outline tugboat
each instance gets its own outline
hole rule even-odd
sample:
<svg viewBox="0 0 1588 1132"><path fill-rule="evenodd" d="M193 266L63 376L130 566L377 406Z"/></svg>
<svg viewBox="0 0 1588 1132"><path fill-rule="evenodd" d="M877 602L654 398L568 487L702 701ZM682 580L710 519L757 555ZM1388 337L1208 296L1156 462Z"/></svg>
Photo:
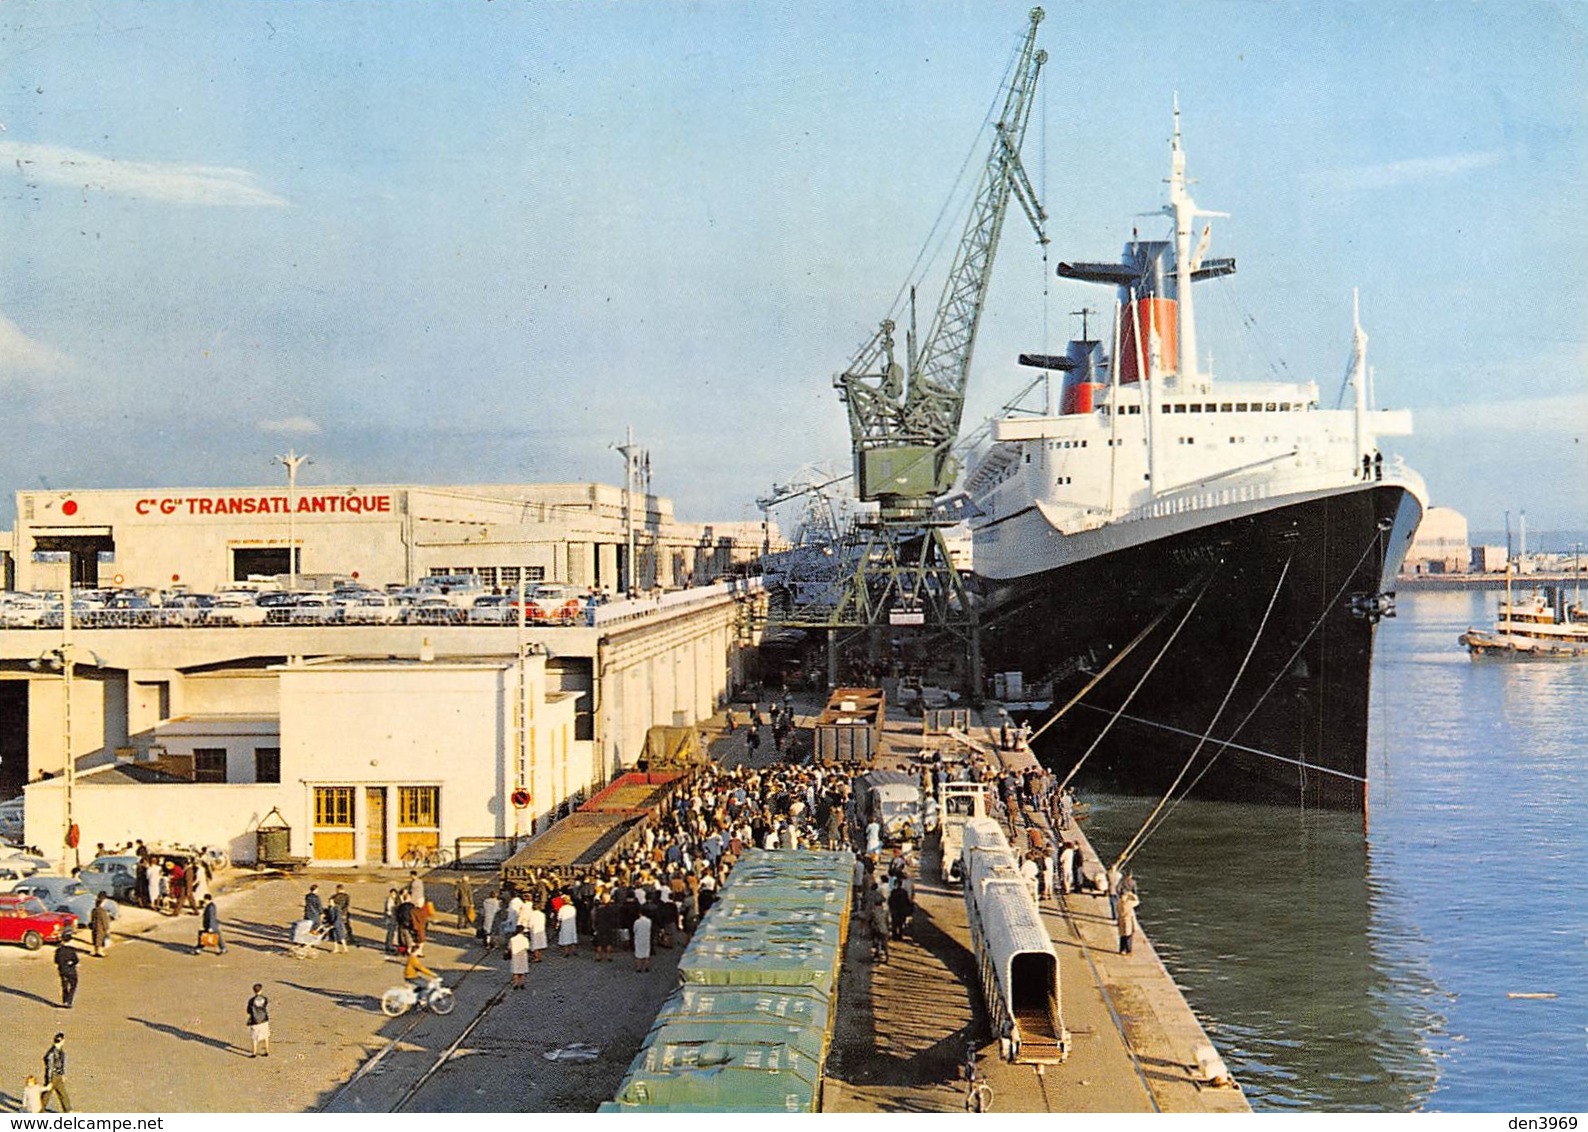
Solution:
<svg viewBox="0 0 1588 1132"><path fill-rule="evenodd" d="M1491 631L1470 627L1457 639L1474 657L1497 656L1514 658L1567 659L1588 657L1588 615L1583 610L1580 598L1572 606L1564 606L1564 594L1554 586L1535 590L1519 602L1513 598L1511 588L1511 568L1507 563L1505 598L1499 603L1495 627Z"/></svg>
<svg viewBox="0 0 1588 1132"><path fill-rule="evenodd" d="M1427 494L1419 476L1380 451L1380 438L1411 434L1410 413L1372 408L1360 318L1355 319L1348 408L1321 408L1317 383L1227 382L1198 354L1192 287L1234 273L1234 259L1207 257L1212 231L1189 194L1177 103L1171 149L1167 240L1130 239L1117 263L1061 262L1059 277L1114 287L1117 295L1108 340L1093 339L1088 324L1062 355L1021 355L1021 363L1049 371L1045 405L1002 415L968 465L974 575L987 671L1020 674L1023 689L1042 688L1058 706L1037 753L1063 774L1085 759L1087 772L1118 789L1156 793L1173 789L1238 800L1352 809L1365 806L1369 674L1377 622L1394 612L1394 594L1386 592L1421 520Z"/></svg>

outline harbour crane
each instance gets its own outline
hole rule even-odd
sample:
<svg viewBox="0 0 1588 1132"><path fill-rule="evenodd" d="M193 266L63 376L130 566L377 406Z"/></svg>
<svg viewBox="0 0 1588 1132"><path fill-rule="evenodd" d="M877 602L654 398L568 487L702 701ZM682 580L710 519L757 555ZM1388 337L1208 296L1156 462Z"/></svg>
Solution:
<svg viewBox="0 0 1588 1132"><path fill-rule="evenodd" d="M918 342L914 329L914 295L903 363L895 357L895 321L887 318L833 383L848 411L856 491L861 502L876 504L875 516L861 520L865 544L835 606L804 614L805 625L832 629L872 627L884 624L925 626L952 630L970 645L973 672L976 664L974 611L942 534L958 517L941 504L960 472L953 448L958 437L973 351L1010 198L1016 200L1043 245L1045 214L1019 157L1047 53L1035 47L1043 9L1033 8L1003 92L1002 107L940 299L925 337Z"/></svg>

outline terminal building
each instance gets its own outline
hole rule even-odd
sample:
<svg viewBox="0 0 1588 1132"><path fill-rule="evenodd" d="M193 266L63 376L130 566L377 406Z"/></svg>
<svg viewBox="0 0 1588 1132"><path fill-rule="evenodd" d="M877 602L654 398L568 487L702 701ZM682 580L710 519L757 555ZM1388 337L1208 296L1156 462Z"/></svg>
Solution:
<svg viewBox="0 0 1588 1132"><path fill-rule="evenodd" d="M370 585L411 584L427 575L475 573L488 589L510 590L521 582L560 582L614 592L678 588L724 577L757 554L765 534L760 523L692 524L676 521L670 500L599 484L438 487L371 485L138 490L26 491L16 494L16 529L0 538L8 589L60 591L68 574L75 587L126 586L211 592L261 575L343 576ZM636 562L628 562L631 532Z"/></svg>
<svg viewBox="0 0 1588 1132"><path fill-rule="evenodd" d="M522 583L558 583L612 595L571 624L76 625L67 641L59 624L0 627L0 797L25 792L27 841L54 857L75 825L83 846L131 840L216 846L249 862L260 827L287 825L292 854L325 865L397 865L414 848L495 851L533 833L640 759L649 727L704 721L751 678L760 597L746 570L767 536L760 523L692 525L675 520L670 503L600 484L462 487L364 486L18 493L16 529L0 536L10 589L41 592L105 587L207 593L261 578L344 579L375 588L410 585L434 575L474 574L483 588L512 592Z"/></svg>

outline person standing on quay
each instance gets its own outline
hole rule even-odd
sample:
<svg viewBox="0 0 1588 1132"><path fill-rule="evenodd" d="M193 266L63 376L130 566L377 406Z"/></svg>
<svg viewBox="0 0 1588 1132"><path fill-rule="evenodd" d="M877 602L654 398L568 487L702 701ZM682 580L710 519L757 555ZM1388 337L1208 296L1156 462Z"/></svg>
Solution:
<svg viewBox="0 0 1588 1132"><path fill-rule="evenodd" d="M508 942L508 949L513 989L521 989L526 985L525 980L529 965L529 939L525 930L521 925L511 935Z"/></svg>
<svg viewBox="0 0 1588 1132"><path fill-rule="evenodd" d="M563 957L572 957L577 947L577 935L576 908L565 892L561 894L563 903L557 909L558 941Z"/></svg>
<svg viewBox="0 0 1588 1132"><path fill-rule="evenodd" d="M44 1084L41 1111L46 1108L52 1095L59 1105L62 1113L72 1112L66 1085L67 1061L64 1047L65 1033L56 1033L52 1043L43 1054Z"/></svg>
<svg viewBox="0 0 1588 1132"><path fill-rule="evenodd" d="M526 925L529 932L532 961L537 963L543 961L543 955L548 946L547 933L547 917L545 911L537 905L525 903L520 914L520 922Z"/></svg>
<svg viewBox="0 0 1588 1132"><path fill-rule="evenodd" d="M637 972L648 972L650 968L650 961L652 950L652 922L642 906L632 926L633 946Z"/></svg>
<svg viewBox="0 0 1588 1132"><path fill-rule="evenodd" d="M263 989L262 984L253 984L252 994L246 1004L246 1021L251 1041L251 1050L250 1057L269 1056L269 1045L270 1029L268 1007L268 998L262 993Z"/></svg>
<svg viewBox="0 0 1588 1132"><path fill-rule="evenodd" d="M454 892L456 903L456 928L461 931L475 922L476 915L472 888L467 873L460 872L454 887Z"/></svg>
<svg viewBox="0 0 1588 1132"><path fill-rule="evenodd" d="M323 902L317 891L319 885L311 884L304 898L303 914L302 918L310 921L315 927L319 927L322 922L324 909Z"/></svg>
<svg viewBox="0 0 1588 1132"><path fill-rule="evenodd" d="M207 937L212 937L219 954L225 954L226 948L220 929L218 909L212 896L206 895L202 906L200 926L194 951L195 955L203 951Z"/></svg>
<svg viewBox="0 0 1588 1132"><path fill-rule="evenodd" d="M333 900L326 913L333 953L348 953L350 934L345 909Z"/></svg>
<svg viewBox="0 0 1588 1132"><path fill-rule="evenodd" d="M61 990L62 1006L67 1009L71 1009L78 985L78 965L80 960L76 949L67 942L63 941L56 946L54 954L54 962L57 967Z"/></svg>
<svg viewBox="0 0 1588 1132"><path fill-rule="evenodd" d="M411 948L411 954L423 956L423 948L426 941L428 923L434 909L432 904L416 902L411 903L414 944Z"/></svg>
<svg viewBox="0 0 1588 1132"><path fill-rule="evenodd" d="M389 888L385 901L383 911L385 933L384 950L390 954L394 949L394 942L398 933L397 909L399 902L399 894L397 888Z"/></svg>
<svg viewBox="0 0 1588 1132"><path fill-rule="evenodd" d="M426 902L426 895L424 882L416 870L411 870L408 891L411 898L416 907L422 907Z"/></svg>
<svg viewBox="0 0 1588 1132"><path fill-rule="evenodd" d="M1119 953L1127 955L1132 954L1133 940L1137 925L1136 909L1139 904L1139 898L1133 889L1127 889L1121 893L1117 899L1119 942Z"/></svg>
<svg viewBox="0 0 1588 1132"><path fill-rule="evenodd" d="M90 917L90 923L94 957L103 957L104 951L108 948L111 922L108 908L106 908L107 895L102 892L97 895Z"/></svg>
<svg viewBox="0 0 1588 1132"><path fill-rule="evenodd" d="M351 897L345 890L345 886L338 884L331 899L332 906L339 909L341 921L345 937L344 943L357 946L351 910Z"/></svg>

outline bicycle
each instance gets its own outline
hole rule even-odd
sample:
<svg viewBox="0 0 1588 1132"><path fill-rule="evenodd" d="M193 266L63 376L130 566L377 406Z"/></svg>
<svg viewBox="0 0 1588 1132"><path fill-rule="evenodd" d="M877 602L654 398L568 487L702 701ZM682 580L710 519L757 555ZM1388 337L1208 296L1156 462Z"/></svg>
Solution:
<svg viewBox="0 0 1588 1132"><path fill-rule="evenodd" d="M977 1045L972 1041L967 1044L965 1071L967 1086L965 1101L965 1112L983 1113L992 1111L994 1094L992 1086L981 1077L977 1064Z"/></svg>
<svg viewBox="0 0 1588 1132"><path fill-rule="evenodd" d="M423 868L447 868L452 862L452 853L443 846L427 847L415 845L405 851L401 858L404 866L412 870Z"/></svg>
<svg viewBox="0 0 1588 1132"><path fill-rule="evenodd" d="M423 989L407 983L388 989L383 995L380 1002L382 1012L391 1017L398 1017L416 1005L422 1009L428 1009L438 1015L447 1015L455 1008L456 1002L453 991L443 986L440 978L432 979Z"/></svg>

